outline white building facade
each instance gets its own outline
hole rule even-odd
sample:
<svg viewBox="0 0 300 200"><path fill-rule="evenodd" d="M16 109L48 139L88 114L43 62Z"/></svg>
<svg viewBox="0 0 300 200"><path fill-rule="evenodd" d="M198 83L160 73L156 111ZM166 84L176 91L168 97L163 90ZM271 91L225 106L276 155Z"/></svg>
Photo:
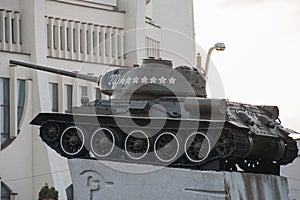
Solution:
<svg viewBox="0 0 300 200"><path fill-rule="evenodd" d="M98 75L112 68L139 64L143 58L153 57L173 60L175 66L180 65L195 65L195 53L193 7L193 0L146 0L83 0L79 1L71 0L0 0L0 131L1 135L0 164L1 200L20 199L37 199L38 193L44 184L54 185L59 191L60 199L73 199L70 187L71 181L66 160L47 147L40 139L38 127L29 125L30 121L40 112L70 112L72 105L80 105L80 96L87 96L91 99L100 98L107 98L99 92L96 84L14 66L9 64L10 59L40 64L66 70L89 74Z"/></svg>

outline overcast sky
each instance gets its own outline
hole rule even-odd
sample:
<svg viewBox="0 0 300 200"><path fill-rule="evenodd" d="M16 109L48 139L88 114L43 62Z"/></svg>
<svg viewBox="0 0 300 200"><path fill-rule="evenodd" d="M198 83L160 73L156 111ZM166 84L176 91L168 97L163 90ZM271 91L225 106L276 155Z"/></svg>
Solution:
<svg viewBox="0 0 300 200"><path fill-rule="evenodd" d="M300 0L194 0L196 39L197 43L206 51L217 42L224 42L227 49L223 52L214 51L211 58L221 78L225 93L225 97L232 101L254 104L277 105L280 110L280 118L284 126L300 132ZM201 50L201 54L205 63L206 53ZM209 77L211 81L215 78Z"/></svg>

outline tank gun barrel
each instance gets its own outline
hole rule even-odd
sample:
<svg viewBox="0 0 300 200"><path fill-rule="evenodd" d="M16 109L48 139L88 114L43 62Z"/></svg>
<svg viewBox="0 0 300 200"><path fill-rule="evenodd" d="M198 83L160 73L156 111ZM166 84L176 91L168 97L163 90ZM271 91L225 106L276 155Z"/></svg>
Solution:
<svg viewBox="0 0 300 200"><path fill-rule="evenodd" d="M52 73L66 76L71 77L78 79L86 80L86 81L98 83L99 81L99 77L82 74L74 72L52 68L44 66L42 66L37 64L22 62L23 61L10 60L9 63L12 64L22 66L28 68L34 69L42 71L44 71Z"/></svg>

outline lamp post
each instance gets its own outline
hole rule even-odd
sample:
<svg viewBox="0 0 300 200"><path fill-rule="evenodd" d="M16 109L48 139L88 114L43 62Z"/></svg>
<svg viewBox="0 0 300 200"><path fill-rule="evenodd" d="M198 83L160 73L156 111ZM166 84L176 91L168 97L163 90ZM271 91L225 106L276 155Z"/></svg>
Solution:
<svg viewBox="0 0 300 200"><path fill-rule="evenodd" d="M223 43L216 43L214 46L209 49L206 60L205 69L205 80L209 79L208 78L208 71L210 59L211 54L214 49L216 49L218 51L224 51L225 49L225 44Z"/></svg>

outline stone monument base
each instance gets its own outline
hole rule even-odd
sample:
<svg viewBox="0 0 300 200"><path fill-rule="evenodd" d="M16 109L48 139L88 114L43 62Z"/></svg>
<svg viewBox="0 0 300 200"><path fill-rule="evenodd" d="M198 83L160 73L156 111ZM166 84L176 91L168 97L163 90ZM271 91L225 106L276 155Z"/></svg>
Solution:
<svg viewBox="0 0 300 200"><path fill-rule="evenodd" d="M197 171L195 170L181 169L132 164L104 161L90 160L72 159L68 161L76 199L81 200L97 200L101 199L108 200L194 200L202 200L206 199L211 200L231 199L234 200L241 199L245 200L262 199L275 199L288 200L288 188L287 179L283 177L271 175L253 174L233 172Z"/></svg>

